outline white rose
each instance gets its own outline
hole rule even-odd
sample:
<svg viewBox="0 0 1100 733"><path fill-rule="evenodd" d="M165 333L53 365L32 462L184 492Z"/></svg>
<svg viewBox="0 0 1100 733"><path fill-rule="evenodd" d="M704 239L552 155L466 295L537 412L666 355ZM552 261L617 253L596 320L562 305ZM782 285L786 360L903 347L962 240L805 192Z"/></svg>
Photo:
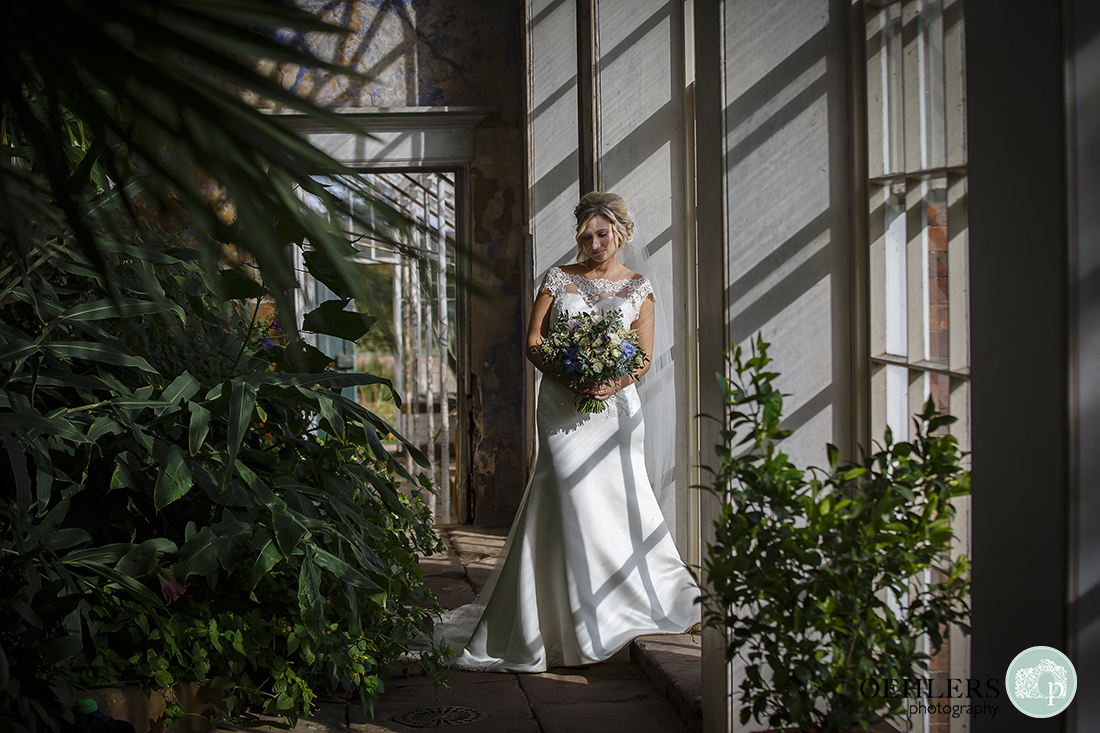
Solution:
<svg viewBox="0 0 1100 733"><path fill-rule="evenodd" d="M597 372L601 372L604 370L605 366L602 361L597 360L592 363L592 368Z"/></svg>

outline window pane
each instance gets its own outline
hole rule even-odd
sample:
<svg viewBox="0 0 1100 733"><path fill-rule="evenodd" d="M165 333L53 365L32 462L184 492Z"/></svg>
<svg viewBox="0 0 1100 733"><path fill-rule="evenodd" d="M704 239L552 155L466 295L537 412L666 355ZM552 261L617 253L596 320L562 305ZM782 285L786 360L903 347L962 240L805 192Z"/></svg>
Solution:
<svg viewBox="0 0 1100 733"><path fill-rule="evenodd" d="M925 319L925 343L924 360L947 366L949 354L949 327L947 225L947 195L945 178L923 182L923 244L922 261L925 285L924 291Z"/></svg>
<svg viewBox="0 0 1100 733"><path fill-rule="evenodd" d="M870 176L876 177L905 170L904 149L902 62L902 21L901 2L881 8L868 8L867 43L868 83L867 87L869 136L872 141L869 152Z"/></svg>
<svg viewBox="0 0 1100 733"><path fill-rule="evenodd" d="M884 304L885 349L887 354L905 357L908 353L908 291L907 234L904 185L894 184L888 187L883 209L884 219Z"/></svg>

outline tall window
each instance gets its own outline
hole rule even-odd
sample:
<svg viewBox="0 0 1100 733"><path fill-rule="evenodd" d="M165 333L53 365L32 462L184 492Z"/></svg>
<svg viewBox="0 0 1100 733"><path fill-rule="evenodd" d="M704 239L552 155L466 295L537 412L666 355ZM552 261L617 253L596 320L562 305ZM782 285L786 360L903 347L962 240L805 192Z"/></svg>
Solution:
<svg viewBox="0 0 1100 733"><path fill-rule="evenodd" d="M969 448L968 414L970 398L966 144L962 0L864 0L868 150L869 250L866 262L870 283L870 426L872 439L881 440L887 427L899 441L912 437L914 415L931 396L938 408L959 418L951 428L964 451ZM965 677L965 639L957 632L932 663L932 679ZM965 720L924 716L910 720L910 731L965 731ZM967 503L959 502L956 518L956 552L967 552Z"/></svg>
<svg viewBox="0 0 1100 733"><path fill-rule="evenodd" d="M930 396L940 408L960 418L954 429L966 448L969 378L968 317L967 287L966 160L962 0L868 0L866 4L870 224L872 436L879 438L887 426L899 440L909 437L912 416Z"/></svg>

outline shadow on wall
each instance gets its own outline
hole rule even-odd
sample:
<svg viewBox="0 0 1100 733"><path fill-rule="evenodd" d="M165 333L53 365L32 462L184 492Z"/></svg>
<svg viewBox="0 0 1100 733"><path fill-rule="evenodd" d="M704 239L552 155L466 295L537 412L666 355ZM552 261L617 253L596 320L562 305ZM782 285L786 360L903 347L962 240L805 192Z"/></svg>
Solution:
<svg viewBox="0 0 1100 733"><path fill-rule="evenodd" d="M792 395L784 429L802 429L786 448L801 462L823 464L822 447L828 440L849 451L851 430L851 266L852 250L850 216L862 214L861 204L852 210L849 154L847 6L836 0L802 0L803 11L795 12L790 3L762 11L746 23L747 12L728 19L726 42L740 68L727 78L726 122L730 266L728 291L730 343L744 343L759 331L773 344L780 389Z"/></svg>

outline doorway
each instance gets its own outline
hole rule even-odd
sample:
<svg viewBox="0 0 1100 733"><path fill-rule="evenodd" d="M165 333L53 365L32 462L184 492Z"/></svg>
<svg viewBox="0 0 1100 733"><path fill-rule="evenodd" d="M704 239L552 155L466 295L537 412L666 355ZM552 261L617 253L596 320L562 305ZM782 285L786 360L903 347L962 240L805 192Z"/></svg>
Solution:
<svg viewBox="0 0 1100 733"><path fill-rule="evenodd" d="M378 318L369 332L355 342L319 334L303 334L303 338L336 359L336 370L372 374L390 379L401 398L400 407L384 386L349 387L346 395L381 417L428 458L431 468L419 469L403 442L392 436L383 443L411 474L427 473L437 491L425 496L435 524L449 524L463 519L468 445L463 384L465 372L465 298L457 284L467 270L458 245L461 215L461 171L369 171L361 174L362 190L352 190L337 179L317 178L345 204L341 211L324 211L328 216L341 218L340 225L358 252L351 261L357 276L367 283L368 299L354 302L354 309ZM303 315L335 295L300 266L301 285L297 295L296 311ZM368 199L376 200L405 217L406 227L380 216ZM311 204L321 208L320 200L300 191Z"/></svg>

